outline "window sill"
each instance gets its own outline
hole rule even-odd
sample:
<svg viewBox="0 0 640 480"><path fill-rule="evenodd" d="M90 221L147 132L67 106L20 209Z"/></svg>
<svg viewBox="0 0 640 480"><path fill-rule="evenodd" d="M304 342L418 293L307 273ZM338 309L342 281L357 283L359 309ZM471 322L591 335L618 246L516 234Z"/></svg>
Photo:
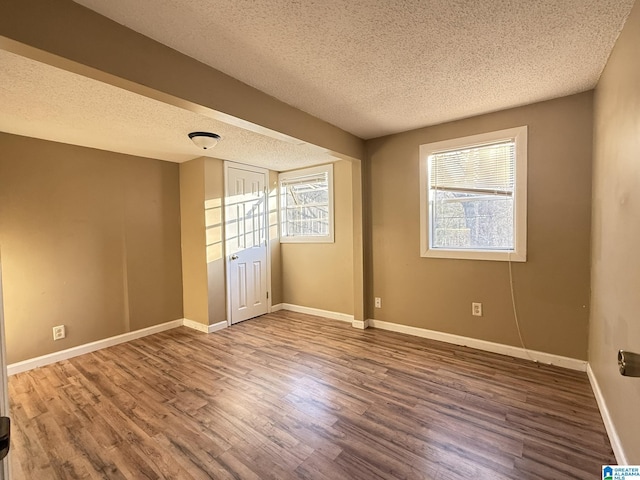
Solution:
<svg viewBox="0 0 640 480"><path fill-rule="evenodd" d="M280 237L280 243L291 243L314 244L328 244L335 243L334 238L330 237Z"/></svg>
<svg viewBox="0 0 640 480"><path fill-rule="evenodd" d="M458 259L467 260L501 261L526 262L526 253L509 252L501 251L477 250L458 250L436 249L428 249L421 252L421 257L430 258Z"/></svg>

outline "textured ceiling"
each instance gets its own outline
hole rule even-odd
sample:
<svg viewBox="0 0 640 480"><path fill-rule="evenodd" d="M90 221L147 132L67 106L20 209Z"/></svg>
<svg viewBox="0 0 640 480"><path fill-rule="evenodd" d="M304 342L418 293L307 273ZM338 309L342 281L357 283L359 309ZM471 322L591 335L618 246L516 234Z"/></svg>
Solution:
<svg viewBox="0 0 640 480"><path fill-rule="evenodd" d="M323 149L307 144L287 142L249 131L91 79L0 50L0 131L54 141L147 157L180 162L203 156L209 156L263 167L278 171L329 162L335 160ZM196 147L187 136L190 131L204 131L216 132L223 137L215 148L205 151Z"/></svg>
<svg viewBox="0 0 640 480"><path fill-rule="evenodd" d="M365 139L584 91L594 87L634 0L332 0L314 1L268 0L74 0L126 26L220 70L287 103Z"/></svg>

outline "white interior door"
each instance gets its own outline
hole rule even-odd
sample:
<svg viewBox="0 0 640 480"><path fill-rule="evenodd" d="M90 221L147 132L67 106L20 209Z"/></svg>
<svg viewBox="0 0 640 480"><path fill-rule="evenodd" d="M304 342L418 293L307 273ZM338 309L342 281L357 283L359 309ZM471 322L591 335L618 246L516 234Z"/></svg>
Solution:
<svg viewBox="0 0 640 480"><path fill-rule="evenodd" d="M225 210L225 230L228 279L228 293L230 320L231 324L268 313L268 287L267 264L268 233L267 212L267 171L248 166L226 163Z"/></svg>

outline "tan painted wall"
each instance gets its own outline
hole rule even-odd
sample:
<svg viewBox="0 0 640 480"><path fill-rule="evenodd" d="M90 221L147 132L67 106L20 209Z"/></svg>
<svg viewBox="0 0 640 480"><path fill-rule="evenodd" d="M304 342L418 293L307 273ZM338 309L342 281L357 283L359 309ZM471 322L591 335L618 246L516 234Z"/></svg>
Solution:
<svg viewBox="0 0 640 480"><path fill-rule="evenodd" d="M592 261L592 309L590 323L589 362L599 384L628 463L640 465L640 390L640 379L620 377L617 367L617 350L622 349L640 353L640 88L640 3L636 3L611 55L596 90L594 108L594 143Z"/></svg>
<svg viewBox="0 0 640 480"><path fill-rule="evenodd" d="M351 163L347 161L339 161L334 164L334 212L335 244L281 243L283 302L301 306L348 314L354 314L353 239L353 212Z"/></svg>
<svg viewBox="0 0 640 480"><path fill-rule="evenodd" d="M0 133L0 244L2 259L8 363L12 363L157 324L182 318L179 191L178 166L170 163L43 141ZM60 324L67 325L67 339L53 342L52 327Z"/></svg>
<svg viewBox="0 0 640 480"><path fill-rule="evenodd" d="M503 262L421 258L419 248L419 148L421 144L524 125L528 126L528 262L513 265L516 298L522 331L527 348L579 359L586 359L588 322L592 131L592 92L582 94L403 133L368 141L368 187L370 242L367 252L367 270L370 274L368 313L376 319L510 345L520 346L511 307L508 264ZM483 302L483 318L471 317L471 302ZM372 309L374 296L382 297L382 309Z"/></svg>
<svg viewBox="0 0 640 480"><path fill-rule="evenodd" d="M94 78L145 94L173 104L207 114L206 109L196 107L202 106L305 141L354 158L363 159L364 143L360 138L286 104L235 79L129 29L69 0L3 0L0 18L0 35L16 42L48 52L80 64L75 66L21 46L11 45L0 37L0 47ZM96 71L78 67L83 65L93 67Z"/></svg>
<svg viewBox="0 0 640 480"><path fill-rule="evenodd" d="M281 246L279 239L278 194L278 173L270 170L269 175L269 236L271 255L271 302L273 306L283 302L283 293L282 291L283 285Z"/></svg>
<svg viewBox="0 0 640 480"><path fill-rule="evenodd" d="M363 170L361 161L355 160L351 162L351 172L352 216L353 266L352 270L353 278L353 311L354 319L361 321L366 319L365 310L365 277L364 262L365 258L364 249L364 201Z"/></svg>
<svg viewBox="0 0 640 480"><path fill-rule="evenodd" d="M208 283L208 324L210 325L227 320L226 307L226 288L224 242L223 207L224 193L224 181L223 160L207 158L204 161L204 180L205 184L204 199L206 235L206 255Z"/></svg>
<svg viewBox="0 0 640 480"><path fill-rule="evenodd" d="M181 250L182 266L184 318L208 325L209 323L208 277L206 257L206 237L204 204L205 206L205 158L199 158L179 165L182 251Z"/></svg>
<svg viewBox="0 0 640 480"><path fill-rule="evenodd" d="M266 134L272 134L267 129L323 147L339 158L364 159L364 142L353 135L286 104L195 60L128 29L69 0L58 0L54 5L47 0L8 0L3 3L0 19L0 48L184 108ZM272 304L281 303L284 298L279 243L275 240L272 245ZM354 234L356 261L354 277L356 294L362 291L362 243L359 237L362 233L356 230ZM191 297L187 293L190 316L200 318L204 323L204 307L194 297L201 297L201 291L196 289ZM363 304L361 295L356 301L356 317L362 317ZM351 308L339 300L340 308L353 309L354 299L350 299ZM362 212L356 201L353 214L357 216Z"/></svg>

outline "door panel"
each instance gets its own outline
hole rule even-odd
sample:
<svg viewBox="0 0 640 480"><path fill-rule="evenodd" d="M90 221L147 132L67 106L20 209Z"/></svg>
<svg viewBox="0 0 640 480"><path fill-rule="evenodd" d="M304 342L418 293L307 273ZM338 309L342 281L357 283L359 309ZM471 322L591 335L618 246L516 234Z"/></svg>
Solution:
<svg viewBox="0 0 640 480"><path fill-rule="evenodd" d="M267 284L267 230L266 214L267 210L266 175L263 171L255 171L248 167L228 165L225 196L226 208L226 243L229 277L229 295L231 324L268 313Z"/></svg>

